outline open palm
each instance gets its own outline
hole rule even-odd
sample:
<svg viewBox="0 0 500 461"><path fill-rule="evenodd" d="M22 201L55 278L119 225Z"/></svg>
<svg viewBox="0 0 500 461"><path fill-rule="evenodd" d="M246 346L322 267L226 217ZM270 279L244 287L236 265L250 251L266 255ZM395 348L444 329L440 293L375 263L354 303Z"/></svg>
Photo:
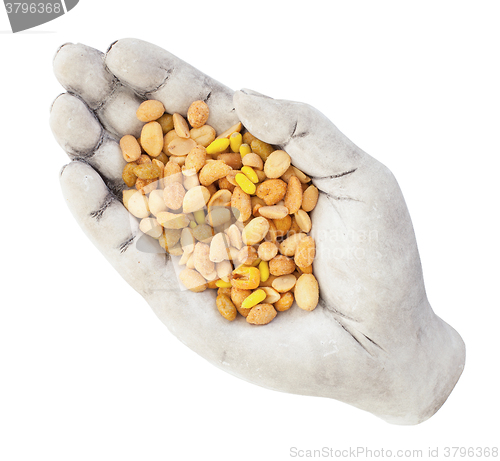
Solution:
<svg viewBox="0 0 500 461"><path fill-rule="evenodd" d="M278 391L334 398L373 413L395 424L416 424L432 416L447 398L463 370L465 350L459 334L433 313L426 296L419 257L411 222L401 191L389 170L349 141L328 119L308 105L269 98L248 90L234 92L159 47L139 40L126 39L115 42L105 55L84 45L63 45L55 56L54 67L58 80L69 91L56 99L51 110L51 127L58 142L73 161L63 168L60 181L68 206L87 235L121 275L145 298L158 316L182 342L221 369L253 383ZM139 135L142 125L134 114L143 99L160 99L168 112L185 114L192 100L205 100L211 109L208 123L220 133L239 120L254 135L289 152L293 164L310 176L321 194L312 216L317 252L313 270L320 284L320 306L308 313L294 306L264 327L250 325L241 317L230 323L215 312L214 292L193 293L180 290L172 261L166 255L137 248L142 233L118 199L124 162L117 140L125 134Z"/></svg>

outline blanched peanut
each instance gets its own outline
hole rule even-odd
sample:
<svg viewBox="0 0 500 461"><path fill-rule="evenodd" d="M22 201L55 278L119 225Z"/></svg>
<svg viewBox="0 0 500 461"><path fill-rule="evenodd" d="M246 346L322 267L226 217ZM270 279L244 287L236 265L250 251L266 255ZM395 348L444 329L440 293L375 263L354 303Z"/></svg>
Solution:
<svg viewBox="0 0 500 461"><path fill-rule="evenodd" d="M120 146L124 160L128 162L132 162L137 160L141 155L141 148L135 137L130 135L124 135L120 140Z"/></svg>
<svg viewBox="0 0 500 461"><path fill-rule="evenodd" d="M290 236L296 233L298 233L302 232L296 221L295 216L295 214L292 218L292 221L289 233Z"/></svg>
<svg viewBox="0 0 500 461"><path fill-rule="evenodd" d="M196 186L187 191L184 197L183 202L183 212L188 213L203 209L208 202L210 198L210 192L206 187L202 186Z"/></svg>
<svg viewBox="0 0 500 461"><path fill-rule="evenodd" d="M193 253L196 242L196 240L194 236L193 230L189 228L183 228L181 233L180 242L182 249L185 253L189 254Z"/></svg>
<svg viewBox="0 0 500 461"><path fill-rule="evenodd" d="M312 211L315 207L317 203L319 196L319 191L314 185L310 185L303 193L302 204L302 209L307 212Z"/></svg>
<svg viewBox="0 0 500 461"><path fill-rule="evenodd" d="M209 145L214 141L216 136L216 132L214 128L208 125L204 125L199 128L194 128L190 130L190 137L194 140L199 144L206 148Z"/></svg>
<svg viewBox="0 0 500 461"><path fill-rule="evenodd" d="M122 202L125 208L128 210L128 202L130 198L133 194L137 193L137 191L132 189L122 190Z"/></svg>
<svg viewBox="0 0 500 461"><path fill-rule="evenodd" d="M226 231L226 235L228 236L230 245L236 248L237 249L241 249L243 245L243 243L241 237L241 233L237 226L233 223Z"/></svg>
<svg viewBox="0 0 500 461"><path fill-rule="evenodd" d="M148 201L147 197L139 192L134 192L127 200L126 206L129 212L134 216L141 219L149 217L149 210Z"/></svg>
<svg viewBox="0 0 500 461"><path fill-rule="evenodd" d="M189 225L189 221L188 217L184 214L176 214L164 211L166 212L161 212L156 216L157 220L161 225L167 229L181 229Z"/></svg>
<svg viewBox="0 0 500 461"><path fill-rule="evenodd" d="M215 271L215 266L213 262L209 258L210 250L210 246L204 243L198 242L195 246L193 254L194 260L194 265L196 270L202 275L206 278L208 276Z"/></svg>
<svg viewBox="0 0 500 461"><path fill-rule="evenodd" d="M305 184L311 181L311 179L300 170L297 168L293 166L292 167L292 168L294 171L295 176L297 176L301 183Z"/></svg>
<svg viewBox="0 0 500 461"><path fill-rule="evenodd" d="M308 267L313 263L316 251L314 238L307 236L305 238L301 239L296 249L295 253L294 260L297 266L302 267Z"/></svg>
<svg viewBox="0 0 500 461"><path fill-rule="evenodd" d="M161 126L158 122L154 121L145 124L142 129L140 141L142 147L146 153L153 157L157 157L162 151L163 147L163 134Z"/></svg>
<svg viewBox="0 0 500 461"><path fill-rule="evenodd" d="M170 142L167 147L168 152L170 155L182 157L183 156L187 156L197 145L195 141L191 139L178 137Z"/></svg>
<svg viewBox="0 0 500 461"><path fill-rule="evenodd" d="M258 256L261 260L265 261L269 261L277 255L278 251L278 247L274 243L270 242L264 242L259 245L258 250Z"/></svg>
<svg viewBox="0 0 500 461"><path fill-rule="evenodd" d="M197 271L189 269L183 269L179 274L179 278L186 288L193 292L198 293L196 292L201 292L207 289L207 284L204 278Z"/></svg>
<svg viewBox="0 0 500 461"><path fill-rule="evenodd" d="M196 173L201 170L201 168L205 165L206 159L206 149L200 145L196 145L188 154L186 158L185 165L185 169L194 169Z"/></svg>
<svg viewBox="0 0 500 461"><path fill-rule="evenodd" d="M269 230L267 234L266 235L266 240L273 242L271 243L277 244L277 242L278 232L273 220L265 218L268 220L269 226Z"/></svg>
<svg viewBox="0 0 500 461"><path fill-rule="evenodd" d="M239 252L237 258L238 262L241 264L245 265L250 266L256 261L258 257L257 252L254 247L248 246L244 246Z"/></svg>
<svg viewBox="0 0 500 461"><path fill-rule="evenodd" d="M278 255L269 261L269 268L272 275L278 276L290 274L294 272L295 268L295 264L293 260L283 255Z"/></svg>
<svg viewBox="0 0 500 461"><path fill-rule="evenodd" d="M143 218L140 223L139 227L142 232L156 239L160 238L163 232L163 228L159 224L155 218Z"/></svg>
<svg viewBox="0 0 500 461"><path fill-rule="evenodd" d="M236 308L228 296L224 294L219 294L216 299L216 304L219 311L222 316L227 320L232 321L236 318L237 312Z"/></svg>
<svg viewBox="0 0 500 461"><path fill-rule="evenodd" d="M291 235L280 243L279 247L280 253L286 256L294 256L298 245L300 241L306 237L305 233L300 232Z"/></svg>
<svg viewBox="0 0 500 461"><path fill-rule="evenodd" d="M231 167L226 164L223 161L217 160L206 164L201 170L199 174L199 180L202 185L207 186L211 184L215 181L224 177L232 170Z"/></svg>
<svg viewBox="0 0 500 461"><path fill-rule="evenodd" d="M181 234L181 229L164 229L163 234L159 239L160 246L164 249L169 252L179 241Z"/></svg>
<svg viewBox="0 0 500 461"><path fill-rule="evenodd" d="M204 101L198 100L192 103L188 109L187 114L187 118L189 122L193 128L200 128L205 124L208 119L209 115L209 107Z"/></svg>
<svg viewBox="0 0 500 461"><path fill-rule="evenodd" d="M233 192L235 187L235 186L230 183L227 178L222 178L218 180L218 183L219 189L225 189L231 191L229 192Z"/></svg>
<svg viewBox="0 0 500 461"><path fill-rule="evenodd" d="M164 201L168 208L172 210L176 210L180 209L183 205L184 198L186 193L183 185L177 182L175 182L166 185L163 193L163 197Z"/></svg>
<svg viewBox="0 0 500 461"><path fill-rule="evenodd" d="M125 183L128 187L132 187L135 185L137 178L133 171L137 164L136 162L131 162L126 164L123 170L122 174L122 178Z"/></svg>
<svg viewBox="0 0 500 461"><path fill-rule="evenodd" d="M246 194L239 186L234 189L232 196L230 204L234 215L237 220L241 222L245 222L250 218L252 214L251 201L250 195Z"/></svg>
<svg viewBox="0 0 500 461"><path fill-rule="evenodd" d="M271 304L263 303L257 305L251 309L246 319L248 323L259 325L264 325L270 322L276 317L277 313L273 306Z"/></svg>
<svg viewBox="0 0 500 461"><path fill-rule="evenodd" d="M302 185L297 177L293 174L288 182L287 190L284 198L284 202L290 214L296 213L300 208L302 204L303 198Z"/></svg>
<svg viewBox="0 0 500 461"><path fill-rule="evenodd" d="M211 226L210 226L206 224L201 224L193 228L193 233L197 241L199 241L205 243L210 243L215 233Z"/></svg>
<svg viewBox="0 0 500 461"><path fill-rule="evenodd" d="M265 303L273 304L278 301L281 297L279 293L271 287L264 287L260 286L259 289L263 290L266 294L266 298L262 301Z"/></svg>
<svg viewBox="0 0 500 461"><path fill-rule="evenodd" d="M284 198L286 193L287 185L285 182L280 179L271 179L265 181L258 185L256 191L256 195L262 199L268 207L269 206L274 205Z"/></svg>
<svg viewBox="0 0 500 461"><path fill-rule="evenodd" d="M258 217L251 220L245 227L242 233L242 240L244 244L249 245L253 245L259 243L266 235L269 230L270 225L268 220L262 217Z"/></svg>
<svg viewBox="0 0 500 461"><path fill-rule="evenodd" d="M276 205L272 205L274 206L264 206L259 209L259 212L261 216L271 219L280 219L284 218L289 215L288 214L288 209L284 206Z"/></svg>
<svg viewBox="0 0 500 461"><path fill-rule="evenodd" d="M181 138L177 135L177 134L174 129L172 129L164 135L164 139L162 152L166 155L171 155L168 151L168 146L173 140Z"/></svg>
<svg viewBox="0 0 500 461"><path fill-rule="evenodd" d="M213 238L210 244L209 259L213 262L218 263L231 258L228 252L228 248L229 246L226 235L222 233L217 233Z"/></svg>
<svg viewBox="0 0 500 461"><path fill-rule="evenodd" d="M310 311L314 310L318 303L319 299L319 288L318 283L314 275L310 274L304 274L299 277L296 283L294 292L296 301L299 307L304 310Z"/></svg>
<svg viewBox="0 0 500 461"><path fill-rule="evenodd" d="M180 137L183 138L189 138L190 134L189 126L188 125L186 121L182 115L178 113L174 113L173 116L173 121L175 133Z"/></svg>
<svg viewBox="0 0 500 461"><path fill-rule="evenodd" d="M281 150L276 150L270 154L265 162L264 171L267 177L271 179L276 179L283 175L290 166L291 162L291 158L285 151Z"/></svg>
<svg viewBox="0 0 500 461"><path fill-rule="evenodd" d="M136 115L139 120L143 122L150 122L158 119L164 114L165 110L164 105L160 101L154 100L147 100L140 104L140 105L136 112Z"/></svg>
<svg viewBox="0 0 500 461"><path fill-rule="evenodd" d="M287 274L289 275L285 275L277 277L272 283L272 287L277 291L280 293L283 293L289 291L293 288L295 284L297 279L296 278L293 274Z"/></svg>
<svg viewBox="0 0 500 461"><path fill-rule="evenodd" d="M311 220L308 214L303 210L298 210L294 215L297 224L303 232L308 233L311 229L312 225Z"/></svg>
<svg viewBox="0 0 500 461"><path fill-rule="evenodd" d="M208 211L206 217L206 223L210 225L215 228L223 225L230 222L232 217L231 209L224 207L219 207L211 207Z"/></svg>
<svg viewBox="0 0 500 461"><path fill-rule="evenodd" d="M251 167L257 170L263 170L264 166L264 164L260 156L254 153L249 153L242 158L242 163L243 165Z"/></svg>
<svg viewBox="0 0 500 461"><path fill-rule="evenodd" d="M274 303L274 306L277 311L282 312L287 310L293 305L294 297L293 293L291 292L285 292L287 293L282 293L279 300Z"/></svg>
<svg viewBox="0 0 500 461"><path fill-rule="evenodd" d="M164 114L160 117L156 121L161 125L163 133L165 135L174 128L173 122L173 118L171 114Z"/></svg>
<svg viewBox="0 0 500 461"><path fill-rule="evenodd" d="M225 190L218 190L220 191L215 191L213 195L211 197L207 205L209 209L212 207L224 207L230 205L231 201L232 194L229 191Z"/></svg>
<svg viewBox="0 0 500 461"><path fill-rule="evenodd" d="M216 263L216 268L217 276L221 279L228 282L230 287L229 276L231 275L233 268L231 262L228 260L224 260Z"/></svg>

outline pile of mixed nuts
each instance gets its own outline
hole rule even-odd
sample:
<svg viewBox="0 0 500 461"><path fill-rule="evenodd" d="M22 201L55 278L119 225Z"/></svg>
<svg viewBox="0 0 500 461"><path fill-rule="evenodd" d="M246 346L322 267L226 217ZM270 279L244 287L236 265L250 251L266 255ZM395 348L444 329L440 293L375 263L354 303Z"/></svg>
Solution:
<svg viewBox="0 0 500 461"><path fill-rule="evenodd" d="M315 208L318 198L318 190L304 173L291 165L291 158L285 151L276 149L247 132L243 134L240 122L219 135L207 123L210 108L202 101L194 101L187 111L187 120L179 113L167 114L161 101L149 100L142 103L137 111L137 118L145 123L139 138L129 135L121 137L120 145L126 164L122 177L127 186L136 188L123 191L123 203L132 215L140 219L140 231L158 240L162 248L171 255L180 257L178 264L185 267L178 276L185 287L194 292L217 288L216 305L221 315L232 322L239 312L250 324L267 324L275 318L278 311L288 311L295 300L300 308L311 312L318 305L319 285L313 274L312 264L315 256L315 240L307 234L311 231L311 220L308 213Z"/></svg>

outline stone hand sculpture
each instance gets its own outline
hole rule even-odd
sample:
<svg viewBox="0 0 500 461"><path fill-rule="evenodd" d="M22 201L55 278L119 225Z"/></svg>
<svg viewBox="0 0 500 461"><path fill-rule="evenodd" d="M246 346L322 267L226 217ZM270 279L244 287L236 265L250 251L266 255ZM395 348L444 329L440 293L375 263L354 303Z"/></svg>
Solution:
<svg viewBox="0 0 500 461"><path fill-rule="evenodd" d="M248 90L234 92L161 48L136 39L123 39L112 44L106 54L80 44L63 44L54 58L55 75L67 91L54 101L49 122L56 139L72 160L61 172L61 185L67 204L81 228L127 282L144 297L159 318L178 339L214 365L238 377L267 388L290 393L333 398L363 409L395 424L418 424L433 415L445 401L462 373L466 348L458 333L434 313L426 297L419 256L409 213L395 178L387 168L353 144L322 114L306 104L273 99ZM251 133L266 142L279 146L291 155L293 164L310 176L320 191L319 203L312 213L313 231L318 250L313 269L320 285L320 304L313 312L305 312L295 305L266 326L249 325L242 316L230 323L217 313L212 289L199 294L180 290L171 259L164 253L142 251L135 245L142 234L120 201L121 175L124 163L117 140L124 134L139 135L142 125L134 114L143 99L160 99L168 112L185 114L192 100L205 100L211 109L208 123L220 133L240 120Z"/></svg>

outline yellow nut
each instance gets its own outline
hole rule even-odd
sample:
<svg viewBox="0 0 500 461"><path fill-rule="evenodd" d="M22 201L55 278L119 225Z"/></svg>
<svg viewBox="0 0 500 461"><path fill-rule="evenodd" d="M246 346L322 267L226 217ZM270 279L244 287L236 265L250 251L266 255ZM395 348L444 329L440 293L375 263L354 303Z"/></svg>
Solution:
<svg viewBox="0 0 500 461"><path fill-rule="evenodd" d="M241 168L241 172L247 176L247 178L255 184L259 182L259 179L256 173L251 166L244 166Z"/></svg>
<svg viewBox="0 0 500 461"><path fill-rule="evenodd" d="M256 186L255 185L245 174L241 173L237 173L235 177L235 180L237 184L241 189L241 190L247 194L251 195L255 194L256 190Z"/></svg>
<svg viewBox="0 0 500 461"><path fill-rule="evenodd" d="M120 147L125 161L130 162L136 161L141 155L141 148L137 140L134 136L128 135L124 135L120 140Z"/></svg>
<svg viewBox="0 0 500 461"><path fill-rule="evenodd" d="M136 115L139 120L143 122L148 122L156 120L164 114L165 110L164 105L160 101L154 100L147 100L140 104L140 105L136 112Z"/></svg>
<svg viewBox="0 0 500 461"><path fill-rule="evenodd" d="M260 273L260 278L261 282L266 282L269 278L270 274L268 262L266 261L261 261L258 266Z"/></svg>
<svg viewBox="0 0 500 461"><path fill-rule="evenodd" d="M255 289L259 286L260 280L260 272L257 268L249 266L240 266L234 270L230 278L232 286L236 288L243 289L251 290Z"/></svg>
<svg viewBox="0 0 500 461"><path fill-rule="evenodd" d="M239 151L242 158L248 154L252 153L252 151L250 145L244 143L240 145Z"/></svg>
<svg viewBox="0 0 500 461"><path fill-rule="evenodd" d="M247 309L251 308L260 303L266 299L267 295L265 291L261 289L257 289L250 295L244 299L241 305L242 308Z"/></svg>
<svg viewBox="0 0 500 461"><path fill-rule="evenodd" d="M215 282L215 285L220 288L231 288L232 286L233 285L229 282L225 282L224 280L220 279Z"/></svg>
<svg viewBox="0 0 500 461"><path fill-rule="evenodd" d="M233 132L229 138L231 151L235 153L239 153L240 152L240 148L242 144L242 137L241 133L237 132Z"/></svg>
<svg viewBox="0 0 500 461"><path fill-rule="evenodd" d="M162 152L163 146L163 132L160 124L156 121L152 121L144 125L141 132L140 142L142 147L146 153L153 157L157 157Z"/></svg>
<svg viewBox="0 0 500 461"><path fill-rule="evenodd" d="M217 138L209 145L208 145L206 149L208 154L215 154L220 153L226 150L229 146L230 142L228 138Z"/></svg>

